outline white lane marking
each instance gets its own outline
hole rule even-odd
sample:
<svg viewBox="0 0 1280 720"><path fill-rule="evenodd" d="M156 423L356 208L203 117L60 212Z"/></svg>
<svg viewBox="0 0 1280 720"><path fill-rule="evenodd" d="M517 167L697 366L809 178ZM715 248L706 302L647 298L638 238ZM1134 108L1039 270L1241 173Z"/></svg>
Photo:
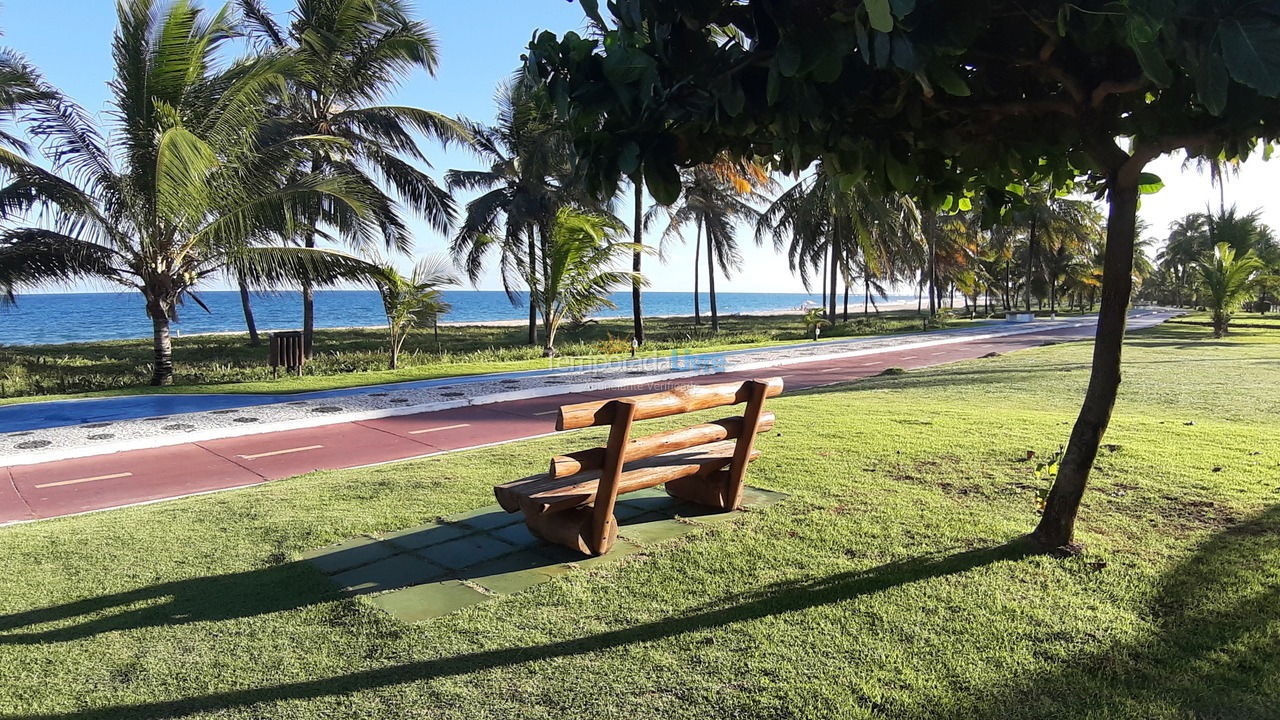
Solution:
<svg viewBox="0 0 1280 720"><path fill-rule="evenodd" d="M123 472L118 473L54 482L50 483L38 484L34 486L37 489L70 485L95 481L121 478L133 476L133 472Z"/></svg>
<svg viewBox="0 0 1280 720"><path fill-rule="evenodd" d="M910 360L918 358L918 356L914 355L910 356L906 356L900 359L905 360Z"/></svg>
<svg viewBox="0 0 1280 720"><path fill-rule="evenodd" d="M820 372L824 372L823 373L836 371L844 369L845 368L838 367L834 367L836 368L829 368L820 370Z"/></svg>
<svg viewBox="0 0 1280 720"><path fill-rule="evenodd" d="M471 425L468 423L461 423L458 424L421 429L407 432L407 434L414 435L434 432L467 427Z"/></svg>
<svg viewBox="0 0 1280 720"><path fill-rule="evenodd" d="M554 414L558 413L560 409L555 409L553 410L545 411L541 412L533 413L534 416L542 416Z"/></svg>
<svg viewBox="0 0 1280 720"><path fill-rule="evenodd" d="M243 454L237 456L243 459L249 460L307 451L326 447L318 444L316 445L311 445L252 454Z"/></svg>
<svg viewBox="0 0 1280 720"><path fill-rule="evenodd" d="M861 367L865 367L880 364L880 361L873 361L871 362L863 363L862 362Z"/></svg>
<svg viewBox="0 0 1280 720"><path fill-rule="evenodd" d="M931 353L931 356L935 356L942 355L947 353L947 351L938 351L940 352L935 352Z"/></svg>

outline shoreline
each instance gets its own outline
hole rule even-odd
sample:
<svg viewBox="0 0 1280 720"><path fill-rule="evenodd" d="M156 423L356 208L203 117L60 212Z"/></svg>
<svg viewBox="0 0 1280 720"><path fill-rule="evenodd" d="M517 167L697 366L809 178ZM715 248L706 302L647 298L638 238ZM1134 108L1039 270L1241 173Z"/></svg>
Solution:
<svg viewBox="0 0 1280 720"><path fill-rule="evenodd" d="M527 318L513 319L459 321L443 321L438 324L443 328L480 327L486 328L522 327L527 324ZM721 314L720 318L749 317L792 317L798 320L803 311L796 307L765 310L755 310ZM8 345L0 344L0 347L22 347L80 345L107 342L148 341L150 337L141 336L133 338L116 338L104 340L78 340ZM171 335L176 339L187 338L231 336L248 334L246 329L235 330L183 333L179 330ZM915 303L903 301L881 303L877 308L883 312L889 312L915 309ZM385 324L358 326L316 327L318 331L384 330ZM646 315L644 319L693 319L693 314L669 314ZM593 316L588 319L595 322L630 321L629 316L617 315L613 316ZM274 332L291 331L299 329L295 328L259 328L259 334L264 335ZM854 310L851 306L850 317L862 316L861 308ZM423 327L420 332L429 329Z"/></svg>
<svg viewBox="0 0 1280 720"><path fill-rule="evenodd" d="M501 320L441 321L439 327L524 327L528 323L527 319L503 319ZM719 314L721 318L746 317L801 316L803 311L797 308L782 308L769 310L758 310ZM316 330L378 330L387 328L385 324L378 325L323 327L316 327ZM205 332L175 335L177 337L223 336L245 334L247 330ZM894 311L914 309L915 304L907 302L882 303L878 308L882 311ZM645 315L643 319L693 319L693 314L661 314L659 315ZM587 319L595 322L631 320L629 316L593 316ZM282 331L297 330L297 328L277 328L265 329L259 328L259 334ZM861 316L863 312L850 310L850 316ZM430 328L419 328L420 332ZM704 318L709 316L704 312ZM136 338L142 340L149 338Z"/></svg>

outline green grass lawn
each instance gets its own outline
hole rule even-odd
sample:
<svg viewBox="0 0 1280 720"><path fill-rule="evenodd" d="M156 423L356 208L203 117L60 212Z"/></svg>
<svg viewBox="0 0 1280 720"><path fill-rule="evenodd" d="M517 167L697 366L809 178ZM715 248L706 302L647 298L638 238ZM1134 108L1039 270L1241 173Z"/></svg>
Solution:
<svg viewBox="0 0 1280 720"><path fill-rule="evenodd" d="M1236 312L1232 319L1232 326L1259 326L1251 329L1280 329L1280 314L1273 312L1266 313L1242 312ZM1181 323L1211 323L1212 319L1211 313L1206 311L1193 311L1177 322Z"/></svg>
<svg viewBox="0 0 1280 720"><path fill-rule="evenodd" d="M153 388L146 385L151 375L152 352L150 339L76 344L0 347L0 404L59 398L163 392L170 393L273 393L328 389L460 375L547 368L541 347L527 346L527 330L522 327L452 326L440 328L439 345L430 331L416 333L407 341L398 371L387 370L386 334L380 330L317 330L316 355L300 377L286 375L273 380L266 346L248 347L246 335L206 335L174 338L176 375L173 387ZM806 341L804 326L798 315L722 317L720 333L712 334L706 321L697 327L690 318L654 318L646 321L647 337L644 355L666 355L674 349L710 351ZM593 356L622 358L630 355L631 320L618 319L595 322L562 331L558 348L565 357ZM921 331L922 321L914 312L898 311L865 318L857 316L824 331L824 338ZM969 320L952 320L951 324L965 324Z"/></svg>
<svg viewBox="0 0 1280 720"><path fill-rule="evenodd" d="M406 527L491 503L490 485L542 468L551 453L585 446L599 432L578 433L364 470L316 473L249 489L0 530L0 716L80 718L580 718L1275 718L1280 702L1280 334L1259 330L1212 341L1206 329L1183 326L1141 332L1129 341L1121 398L1078 527L1087 554L1066 559L1024 554L1015 539L1035 525L1038 481L1026 451L1048 454L1066 439L1087 378L1088 344L1071 343L784 396L771 403L779 419L748 482L792 495L787 501L646 549L615 564L579 572L421 624L402 624L364 600L340 598L298 554L336 540Z"/></svg>

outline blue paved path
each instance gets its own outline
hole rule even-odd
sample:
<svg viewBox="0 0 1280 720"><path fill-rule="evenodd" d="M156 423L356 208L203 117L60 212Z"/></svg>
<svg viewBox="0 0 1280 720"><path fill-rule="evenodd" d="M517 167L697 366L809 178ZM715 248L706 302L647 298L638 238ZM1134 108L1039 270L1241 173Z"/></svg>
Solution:
<svg viewBox="0 0 1280 720"><path fill-rule="evenodd" d="M300 400L315 400L397 390L425 388L564 374L579 371L590 366L554 367L547 369L438 378L434 379L295 393L269 394L218 393L214 394L151 394L24 403L0 407L0 434L90 423L117 421L216 410L253 407ZM811 350L817 346L830 348L835 351L844 346L900 340L916 341L934 336L953 336L990 332L993 322L931 332L830 339L814 343L797 343L795 347ZM714 365L720 359L762 350L757 347L729 351L673 356L674 361L690 365ZM615 366L653 366L653 358L610 363ZM768 349L787 348L781 344Z"/></svg>

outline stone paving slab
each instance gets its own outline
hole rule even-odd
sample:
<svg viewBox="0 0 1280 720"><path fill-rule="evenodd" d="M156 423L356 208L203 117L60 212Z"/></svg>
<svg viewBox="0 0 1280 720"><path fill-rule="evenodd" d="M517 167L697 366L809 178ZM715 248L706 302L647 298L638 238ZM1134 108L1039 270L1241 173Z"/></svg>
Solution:
<svg viewBox="0 0 1280 720"><path fill-rule="evenodd" d="M713 374L750 374L751 370L779 365L881 352L898 348L964 342L980 337L1001 337L1094 324L1093 318L1077 318L1052 321L1045 320L1016 326L993 324L928 333L852 338L696 355L684 355L577 367L521 377L458 377L449 383L424 387L385 386L336 397L308 398L304 392L295 400L271 404L135 419L62 426L0 435L0 466L30 464L144 448L212 440L350 422L358 422L566 393L628 394L618 388L652 382L690 379ZM425 445L446 437L424 435L411 437Z"/></svg>
<svg viewBox="0 0 1280 720"><path fill-rule="evenodd" d="M648 547L695 531L703 522L718 523L742 516L739 512L723 512L693 505L669 496L659 487L625 495L618 500L619 539L609 554L593 558L561 546L544 543L529 534L519 514L508 514L495 505L453 515L415 528L349 540L302 554L302 558L330 577L348 595L369 595L372 603L405 622L421 622L498 596L517 593L571 572L615 563ZM744 511L758 511L788 497L783 493L749 487L744 492Z"/></svg>

